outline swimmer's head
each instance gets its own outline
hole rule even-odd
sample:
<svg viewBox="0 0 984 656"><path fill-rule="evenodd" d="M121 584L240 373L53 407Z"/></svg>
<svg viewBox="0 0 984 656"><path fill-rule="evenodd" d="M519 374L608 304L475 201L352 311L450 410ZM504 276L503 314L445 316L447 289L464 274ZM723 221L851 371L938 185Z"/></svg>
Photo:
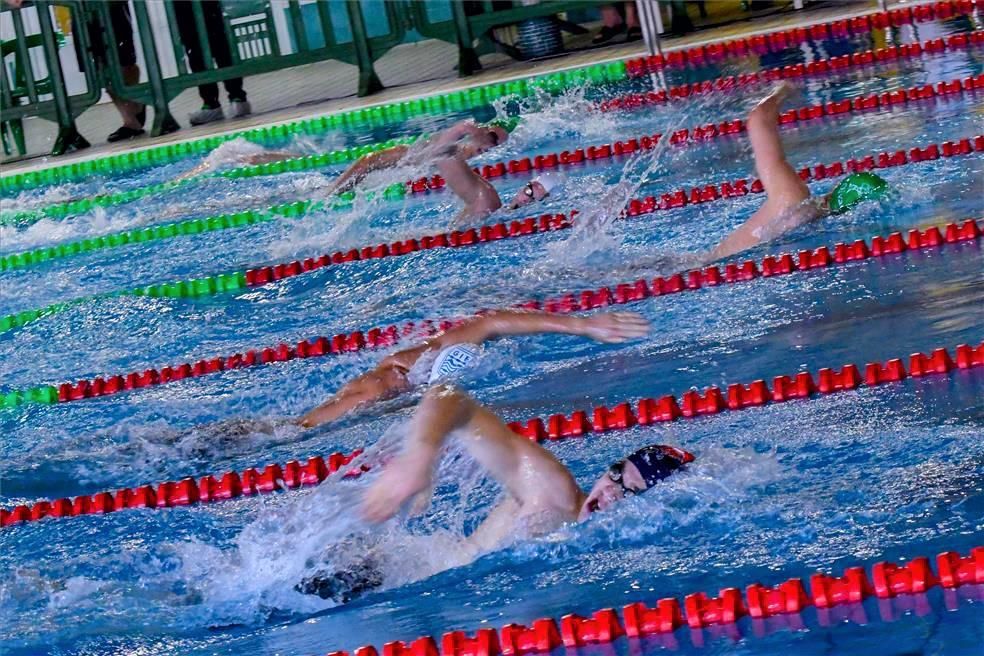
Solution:
<svg viewBox="0 0 984 656"><path fill-rule="evenodd" d="M521 187L513 199L510 205L510 209L515 209L529 204L533 202L541 201L552 193L558 186L562 184L565 178L561 174L549 172L540 175Z"/></svg>
<svg viewBox="0 0 984 656"><path fill-rule="evenodd" d="M502 118L496 118L485 124L491 128L495 128L504 131L507 135L514 131L521 121L520 117L506 117Z"/></svg>
<svg viewBox="0 0 984 656"><path fill-rule="evenodd" d="M870 172L857 172L849 175L839 182L826 197L826 204L829 211L834 214L842 214L861 202L878 198L885 194L888 189L888 184L882 177Z"/></svg>
<svg viewBox="0 0 984 656"><path fill-rule="evenodd" d="M674 447L665 445L649 445L610 465L608 469L595 483L582 506L578 518L583 520L593 512L607 509L625 497L638 495L648 490L686 464L693 461L695 457L690 453Z"/></svg>
<svg viewBox="0 0 984 656"><path fill-rule="evenodd" d="M507 141L510 134L516 127L520 120L517 116L507 118L494 119L485 124L489 132L489 144L487 149L496 147Z"/></svg>

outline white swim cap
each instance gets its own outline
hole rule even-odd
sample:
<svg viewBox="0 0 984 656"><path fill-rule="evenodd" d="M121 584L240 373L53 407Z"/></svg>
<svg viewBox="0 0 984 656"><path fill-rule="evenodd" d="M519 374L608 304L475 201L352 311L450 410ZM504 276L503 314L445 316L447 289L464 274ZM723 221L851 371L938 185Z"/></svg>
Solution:
<svg viewBox="0 0 984 656"><path fill-rule="evenodd" d="M480 349L474 344L462 343L447 347L438 354L433 364L428 382L432 384L441 380L446 379L471 366L477 361L480 355Z"/></svg>
<svg viewBox="0 0 984 656"><path fill-rule="evenodd" d="M533 181L538 182L543 187L547 194L550 194L554 188L562 184L566 180L566 176L562 174L554 172L548 172L540 175Z"/></svg>

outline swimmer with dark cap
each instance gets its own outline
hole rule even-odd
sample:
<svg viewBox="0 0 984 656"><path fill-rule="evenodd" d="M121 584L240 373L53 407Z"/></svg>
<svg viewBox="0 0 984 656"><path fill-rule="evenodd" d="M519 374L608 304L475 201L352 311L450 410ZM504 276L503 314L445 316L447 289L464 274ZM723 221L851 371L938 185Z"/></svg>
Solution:
<svg viewBox="0 0 984 656"><path fill-rule="evenodd" d="M708 255L708 260L716 260L730 256L763 242L769 241L796 227L832 214L841 214L861 202L878 199L888 191L888 183L872 172L859 172L848 175L826 196L812 199L810 190L787 159L781 141L778 125L781 104L797 91L790 84L783 83L752 110L746 122L747 130L752 147L756 170L767 197L761 208L748 220L718 244Z"/></svg>
<svg viewBox="0 0 984 656"><path fill-rule="evenodd" d="M695 459L691 453L673 446L655 444L644 446L605 468L588 491L582 490L571 472L546 448L513 432L497 415L451 385L438 384L427 391L412 418L402 452L385 465L382 473L365 493L362 510L366 520L377 523L389 520L405 507L414 515L427 510L433 489L433 476L446 441L456 440L503 489L504 497L464 541L462 558L447 567L464 564L511 541L548 534L566 524L584 521L597 511L607 511L626 498L642 495ZM343 603L383 584L381 554L366 552L364 561L342 571L318 573L299 584L296 590Z"/></svg>
<svg viewBox="0 0 984 656"><path fill-rule="evenodd" d="M387 464L383 472L366 493L363 507L364 517L373 522L382 522L392 517L407 503L412 514L422 512L429 503L432 487L432 475L447 439L455 439L504 489L508 497L496 507L469 538L469 543L480 552L498 547L507 536L517 534L540 534L554 530L564 523L586 520L593 512L606 510L626 497L642 494L694 458L690 453L671 446L649 445L608 466L586 493L579 487L570 471L549 451L535 442L515 433L493 412L453 386L437 384L426 392L411 421L403 452Z"/></svg>

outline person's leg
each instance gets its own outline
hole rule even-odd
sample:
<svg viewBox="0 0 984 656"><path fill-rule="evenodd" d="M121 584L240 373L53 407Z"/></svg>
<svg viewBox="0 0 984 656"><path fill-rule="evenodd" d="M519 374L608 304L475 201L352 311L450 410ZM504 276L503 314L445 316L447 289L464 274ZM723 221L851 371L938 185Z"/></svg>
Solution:
<svg viewBox="0 0 984 656"><path fill-rule="evenodd" d="M636 41L642 39L642 31L638 19L635 2L624 2L625 16L625 22L627 27L626 38L626 42Z"/></svg>
<svg viewBox="0 0 984 656"><path fill-rule="evenodd" d="M601 44L606 43L625 30L625 23L622 18L616 5L604 5L600 9L603 26L600 32L594 38L592 44Z"/></svg>
<svg viewBox="0 0 984 656"><path fill-rule="evenodd" d="M686 2L682 0L672 0L670 5L672 10L671 29L671 33L678 35L686 34L692 32L695 28L687 12Z"/></svg>
<svg viewBox="0 0 984 656"><path fill-rule="evenodd" d="M206 65L200 43L191 2L181 1L173 3L175 19L191 72L198 72L206 70ZM220 108L218 85L214 83L199 84L199 94L203 102L203 109L215 110ZM208 38L205 34L201 38Z"/></svg>
<svg viewBox="0 0 984 656"><path fill-rule="evenodd" d="M225 28L225 21L220 2L215 0L202 3L211 52L216 63L220 67L232 66L233 62L231 48ZM241 77L228 79L223 81L231 107L231 113L233 118L245 116L251 113L251 108L248 102Z"/></svg>
<svg viewBox="0 0 984 656"><path fill-rule="evenodd" d="M112 0L108 8L115 40L115 47L122 69L123 81L125 85L133 85L139 82L140 70L137 64L133 33L128 3L124 0ZM113 142L135 137L144 134L143 125L146 117L143 104L120 97L111 89L107 88L108 93L123 121L123 126L110 134L107 141Z"/></svg>

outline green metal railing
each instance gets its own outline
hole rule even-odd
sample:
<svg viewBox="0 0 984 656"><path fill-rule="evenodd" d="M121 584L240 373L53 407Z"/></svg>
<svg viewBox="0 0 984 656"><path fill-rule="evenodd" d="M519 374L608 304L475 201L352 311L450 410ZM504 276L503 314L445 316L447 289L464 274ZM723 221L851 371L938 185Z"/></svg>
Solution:
<svg viewBox="0 0 984 656"><path fill-rule="evenodd" d="M0 69L0 119L6 152L10 152L9 133L22 155L26 149L23 138L22 119L29 117L39 117L53 121L58 125L58 134L51 152L56 156L70 150L88 147L89 143L78 133L74 118L99 100L102 86L98 80L98 72L95 66L84 66L86 90L79 94L69 95L59 55L61 35L55 31L51 14L52 6L66 7L72 16L74 38L78 38L82 53L89 49L88 33L85 27L86 13L80 0L60 0L56 2L38 0L32 4L36 9L39 31L27 35L21 9L11 9L0 1L0 16L11 24L16 38L2 43ZM44 58L44 70L36 70L31 54L39 49ZM8 75L8 65L13 71L13 76Z"/></svg>
<svg viewBox="0 0 984 656"><path fill-rule="evenodd" d="M46 18L40 21L44 60L51 64L50 100L36 92L16 97L8 92L9 82L3 81L3 121L39 116L57 121L60 131L54 154L86 145L74 126L74 117L97 100L104 85L122 98L154 107L153 137L178 128L169 110L169 102L187 88L333 59L355 65L359 72L358 94L366 96L383 88L373 66L385 53L406 40L409 31L458 45L460 75L469 75L479 68L478 55L492 49L488 34L492 28L588 6L605 4L604 0L544 0L528 7L515 0L509 9L492 9L492 2L471 3L485 12L469 16L460 0L429 1L430 7L440 6L441 20L432 20L426 3L414 0L387 0L377 3L385 23L384 29L367 30L363 4L372 0L304 3L290 0L284 9L290 45L278 37L269 0L226 0L222 16L231 51L232 65L219 67L214 63L200 0L190 0L198 41L206 67L198 72L189 71L172 0L161 0L168 28L155 30L145 0L131 0L136 46L143 55L143 81L127 83L116 47L96 57L90 55L86 25L93 24L104 33L103 43L118 43L107 3L96 0L38 0L31 4ZM203 151L196 144L170 144L160 158L144 151L101 159L91 165L72 165L71 170L6 177L0 180L0 188L5 191L127 168L133 165L160 163ZM50 19L51 5L69 6L74 26L73 37L80 40L87 86L86 94L67 97ZM426 114L460 110L502 95L501 89L491 95L479 93L465 102L426 102ZM345 113L358 117L367 111L386 114L386 119L401 120L419 111L405 103L408 107L376 108ZM18 30L16 49L25 50L32 36ZM318 130L350 124L349 120L321 121ZM20 25L20 10L4 10L3 15ZM38 86L36 73L25 76L25 84Z"/></svg>

